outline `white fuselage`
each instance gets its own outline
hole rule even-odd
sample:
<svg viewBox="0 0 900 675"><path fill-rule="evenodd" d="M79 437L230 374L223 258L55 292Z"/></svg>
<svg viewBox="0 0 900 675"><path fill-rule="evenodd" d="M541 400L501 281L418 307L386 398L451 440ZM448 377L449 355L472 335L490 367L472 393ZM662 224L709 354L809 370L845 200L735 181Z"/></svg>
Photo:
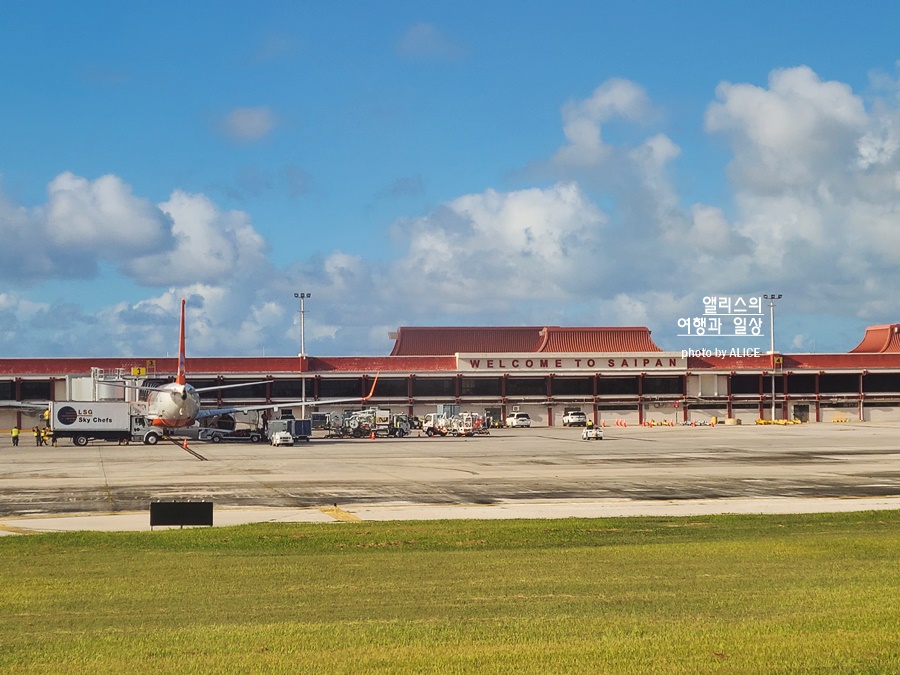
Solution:
<svg viewBox="0 0 900 675"><path fill-rule="evenodd" d="M200 394L189 384L168 383L148 395L148 416L152 421L153 425L171 428L189 426L195 422L200 408Z"/></svg>

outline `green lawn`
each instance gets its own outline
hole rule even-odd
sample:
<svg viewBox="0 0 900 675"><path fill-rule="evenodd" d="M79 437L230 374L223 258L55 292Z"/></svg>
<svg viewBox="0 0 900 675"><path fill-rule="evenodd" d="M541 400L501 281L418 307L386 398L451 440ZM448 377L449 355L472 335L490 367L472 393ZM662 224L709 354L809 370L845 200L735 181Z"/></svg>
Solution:
<svg viewBox="0 0 900 675"><path fill-rule="evenodd" d="M900 672L900 511L835 515L425 522L290 524L116 534L80 533L3 537L0 544L0 672L353 673L366 672L623 673Z"/></svg>

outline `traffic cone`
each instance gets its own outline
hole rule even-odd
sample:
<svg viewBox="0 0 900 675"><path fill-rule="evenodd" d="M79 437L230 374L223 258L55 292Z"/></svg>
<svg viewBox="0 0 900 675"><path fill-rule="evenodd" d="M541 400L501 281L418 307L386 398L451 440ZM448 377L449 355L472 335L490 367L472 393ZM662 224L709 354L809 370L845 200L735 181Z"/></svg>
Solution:
<svg viewBox="0 0 900 675"><path fill-rule="evenodd" d="M183 446L182 444L183 449L188 449L188 443L186 438L183 442Z"/></svg>
<svg viewBox="0 0 900 675"><path fill-rule="evenodd" d="M375 440L376 436L374 431L372 431L370 435L370 440Z"/></svg>

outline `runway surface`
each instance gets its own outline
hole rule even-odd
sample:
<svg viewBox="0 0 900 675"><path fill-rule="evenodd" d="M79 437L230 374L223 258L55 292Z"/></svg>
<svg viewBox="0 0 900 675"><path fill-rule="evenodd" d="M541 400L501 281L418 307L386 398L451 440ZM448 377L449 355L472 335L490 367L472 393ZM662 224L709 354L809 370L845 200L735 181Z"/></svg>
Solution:
<svg viewBox="0 0 900 675"><path fill-rule="evenodd" d="M151 500L212 500L216 507L216 525L267 520L302 520L313 521L477 517L554 517L620 515L688 515L725 512L760 513L900 508L900 424L861 423L778 426L607 428L604 441L581 441L579 429L549 428L493 430L490 435L469 438L341 439L317 438L290 448L273 448L265 444L188 442L193 455L174 443L154 446L95 443L82 449L69 444L52 447L0 444L0 533L56 529L149 529L148 507Z"/></svg>

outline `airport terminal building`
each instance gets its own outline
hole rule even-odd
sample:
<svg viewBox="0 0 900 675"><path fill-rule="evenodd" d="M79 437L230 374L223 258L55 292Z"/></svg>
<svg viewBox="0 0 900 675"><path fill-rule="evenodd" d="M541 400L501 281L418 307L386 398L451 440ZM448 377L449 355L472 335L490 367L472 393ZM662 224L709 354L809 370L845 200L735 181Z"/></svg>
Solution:
<svg viewBox="0 0 900 675"><path fill-rule="evenodd" d="M598 423L697 422L735 418L746 424L771 417L815 422L848 421L900 421L900 323L869 327L858 346L844 354L773 354L734 349L715 356L704 351L666 352L657 347L646 327L403 327L391 334L395 346L389 355L357 357L187 357L188 381L196 387L243 383L247 386L210 392L203 399L209 406L307 401L307 410L330 410L318 401L367 395L378 376L371 405L421 416L434 411L437 404L459 404L462 409L502 419L514 411L528 412L536 426L558 426L566 408L580 408ZM81 385L87 377L96 382L92 394L98 398L122 396L120 388L104 388L103 380L138 378L158 384L173 379L177 366L177 358L0 358L0 401L92 400ZM7 407L1 411L0 428L29 427L33 422L27 410Z"/></svg>

